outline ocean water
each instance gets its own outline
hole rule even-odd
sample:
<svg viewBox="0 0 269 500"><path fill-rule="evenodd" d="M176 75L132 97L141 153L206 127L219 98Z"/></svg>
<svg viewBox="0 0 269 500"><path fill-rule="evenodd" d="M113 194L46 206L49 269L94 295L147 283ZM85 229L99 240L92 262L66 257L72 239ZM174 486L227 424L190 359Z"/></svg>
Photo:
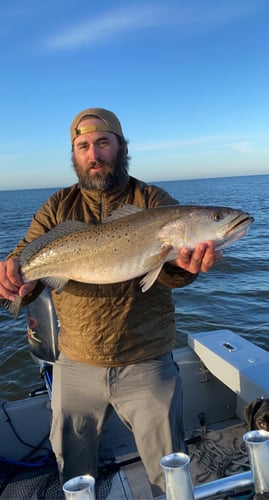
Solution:
<svg viewBox="0 0 269 500"><path fill-rule="evenodd" d="M224 250L222 259L206 274L201 273L193 284L173 291L176 313L177 335L177 347L187 345L187 334L220 329L229 329L269 351L269 233L268 229L269 211L269 175L173 181L155 183L165 189L183 204L214 205L228 206L245 210L255 217L255 221L246 236ZM39 370L29 355L26 331L26 319L23 312L16 321L1 307L0 315L0 399L12 400L25 397L32 390L42 384L39 374ZM0 260L4 258L24 234L34 213L39 207L56 189L37 189L33 190L0 191Z"/></svg>

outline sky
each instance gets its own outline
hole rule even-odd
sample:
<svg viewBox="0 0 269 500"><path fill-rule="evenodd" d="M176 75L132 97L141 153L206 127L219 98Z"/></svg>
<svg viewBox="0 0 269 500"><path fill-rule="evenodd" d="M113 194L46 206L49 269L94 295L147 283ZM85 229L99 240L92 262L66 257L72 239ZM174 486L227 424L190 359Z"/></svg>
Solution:
<svg viewBox="0 0 269 500"><path fill-rule="evenodd" d="M219 177L269 173L269 28L269 0L153 0L119 1L103 0L99 2L87 0L11 0L0 4L0 104L0 190L67 186L77 181L71 163L70 124L77 113L89 107L103 107L111 110L120 118L125 136L129 140L130 174L146 181Z"/></svg>

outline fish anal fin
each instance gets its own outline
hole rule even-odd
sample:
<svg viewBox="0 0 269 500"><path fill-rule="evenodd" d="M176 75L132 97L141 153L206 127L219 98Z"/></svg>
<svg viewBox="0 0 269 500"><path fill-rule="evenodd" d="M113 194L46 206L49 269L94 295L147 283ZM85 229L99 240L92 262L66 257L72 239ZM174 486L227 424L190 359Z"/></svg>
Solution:
<svg viewBox="0 0 269 500"><path fill-rule="evenodd" d="M57 293L60 293L68 282L70 280L67 278L48 277L45 277L40 280L51 288L57 290Z"/></svg>

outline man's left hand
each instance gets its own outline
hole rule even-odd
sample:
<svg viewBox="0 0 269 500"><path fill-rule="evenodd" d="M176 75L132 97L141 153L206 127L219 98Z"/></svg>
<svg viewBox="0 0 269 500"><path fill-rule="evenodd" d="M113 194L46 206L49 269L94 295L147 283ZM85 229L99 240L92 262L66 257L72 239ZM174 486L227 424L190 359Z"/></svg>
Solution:
<svg viewBox="0 0 269 500"><path fill-rule="evenodd" d="M177 258L170 262L171 264L179 267L191 273L196 274L200 272L206 272L210 270L214 265L220 259L222 255L221 251L216 251L214 241L210 240L211 241L201 242L192 250L186 247L181 249Z"/></svg>

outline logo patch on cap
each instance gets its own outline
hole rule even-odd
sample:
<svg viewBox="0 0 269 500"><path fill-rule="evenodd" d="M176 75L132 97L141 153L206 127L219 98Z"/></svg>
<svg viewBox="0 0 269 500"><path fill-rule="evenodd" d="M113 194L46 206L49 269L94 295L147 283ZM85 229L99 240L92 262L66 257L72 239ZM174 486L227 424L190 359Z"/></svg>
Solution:
<svg viewBox="0 0 269 500"><path fill-rule="evenodd" d="M78 136L82 134L88 133L96 131L108 131L108 126L106 125L94 125L94 124L86 127L76 128L76 135Z"/></svg>

